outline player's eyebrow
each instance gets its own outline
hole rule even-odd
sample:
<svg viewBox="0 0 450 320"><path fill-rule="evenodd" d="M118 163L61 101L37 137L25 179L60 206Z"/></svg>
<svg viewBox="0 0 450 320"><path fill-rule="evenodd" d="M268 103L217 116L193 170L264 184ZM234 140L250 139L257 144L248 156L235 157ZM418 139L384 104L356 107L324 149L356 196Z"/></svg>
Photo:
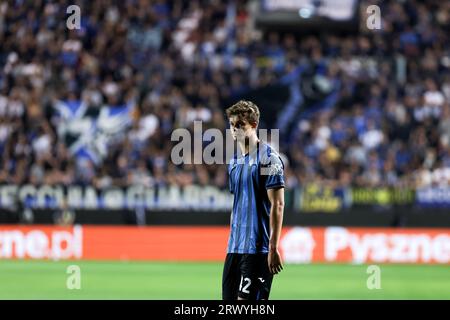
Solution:
<svg viewBox="0 0 450 320"><path fill-rule="evenodd" d="M239 127L245 125L245 122L241 120L234 121L230 120L230 125L234 126L235 127Z"/></svg>

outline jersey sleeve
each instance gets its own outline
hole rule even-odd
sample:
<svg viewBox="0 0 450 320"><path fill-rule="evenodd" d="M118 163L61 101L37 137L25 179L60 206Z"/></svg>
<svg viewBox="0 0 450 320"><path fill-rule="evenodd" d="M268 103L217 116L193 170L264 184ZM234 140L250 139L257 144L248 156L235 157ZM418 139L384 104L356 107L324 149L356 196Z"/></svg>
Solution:
<svg viewBox="0 0 450 320"><path fill-rule="evenodd" d="M261 174L265 182L265 188L268 189L283 187L285 186L284 169L284 165L279 155L273 153L265 159L261 165Z"/></svg>

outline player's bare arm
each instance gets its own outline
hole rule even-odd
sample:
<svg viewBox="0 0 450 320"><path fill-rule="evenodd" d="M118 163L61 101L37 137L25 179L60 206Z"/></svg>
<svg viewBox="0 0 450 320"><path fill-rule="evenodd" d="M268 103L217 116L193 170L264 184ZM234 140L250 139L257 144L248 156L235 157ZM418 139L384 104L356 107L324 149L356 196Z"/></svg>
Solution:
<svg viewBox="0 0 450 320"><path fill-rule="evenodd" d="M269 251L268 260L269 270L274 274L278 274L283 268L281 257L278 249L279 247L279 242L282 228L284 205L284 189L282 186L281 188L271 189L268 190L268 197L271 204L270 219L270 228Z"/></svg>

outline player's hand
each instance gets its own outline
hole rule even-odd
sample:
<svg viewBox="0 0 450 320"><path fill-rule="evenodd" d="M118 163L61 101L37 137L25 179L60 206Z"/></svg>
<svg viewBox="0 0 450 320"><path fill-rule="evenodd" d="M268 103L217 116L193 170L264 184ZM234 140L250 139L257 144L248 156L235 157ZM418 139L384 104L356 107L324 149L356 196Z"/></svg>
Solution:
<svg viewBox="0 0 450 320"><path fill-rule="evenodd" d="M283 268L283 267L280 254L278 250L276 249L271 249L269 250L268 259L268 263L269 269L272 274L278 274Z"/></svg>

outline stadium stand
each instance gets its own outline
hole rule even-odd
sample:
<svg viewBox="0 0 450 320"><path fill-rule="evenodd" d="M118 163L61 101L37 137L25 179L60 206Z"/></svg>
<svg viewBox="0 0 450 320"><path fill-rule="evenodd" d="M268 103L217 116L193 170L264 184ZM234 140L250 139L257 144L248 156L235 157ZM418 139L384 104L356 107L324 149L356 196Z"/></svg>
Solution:
<svg viewBox="0 0 450 320"><path fill-rule="evenodd" d="M449 3L445 1L376 1L387 14L382 17L383 29L376 32L298 36L290 33L259 33L250 24L247 1L232 2L226 1L78 1L82 9L81 30L67 30L65 22L70 1L6 1L0 5L0 183L25 184L92 184L99 188L137 184L148 186L173 184L184 185L195 183L226 188L227 180L225 166L176 166L170 163L170 135L175 128L192 126L194 120L202 120L207 127L226 129L224 110L229 102L252 90L282 83L292 84L309 77L313 85L327 91L326 97L307 107L308 93L305 87L295 86L292 99L279 110L277 120L264 126L283 128L280 149L288 160L287 179L290 188L316 181L331 186L441 186L450 184L450 74Z"/></svg>

